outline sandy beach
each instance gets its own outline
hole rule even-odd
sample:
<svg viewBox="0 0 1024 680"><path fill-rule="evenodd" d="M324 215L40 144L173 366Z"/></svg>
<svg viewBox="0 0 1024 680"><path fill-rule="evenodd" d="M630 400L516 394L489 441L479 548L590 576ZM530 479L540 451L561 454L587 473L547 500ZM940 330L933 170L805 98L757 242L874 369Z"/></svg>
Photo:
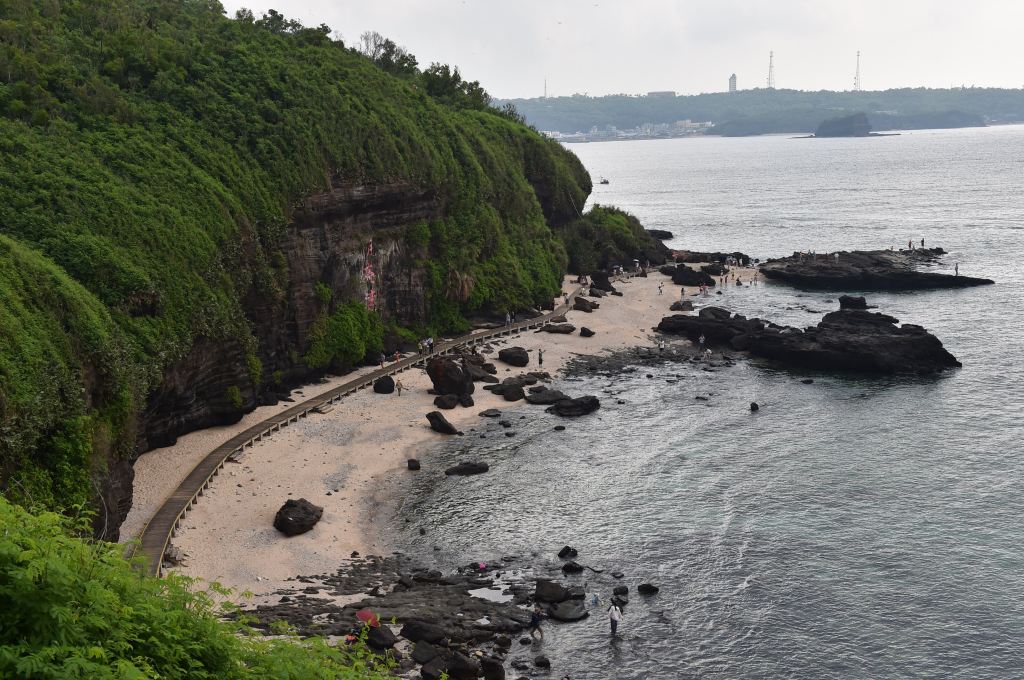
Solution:
<svg viewBox="0 0 1024 680"><path fill-rule="evenodd" d="M399 375L404 392L385 395L363 390L347 397L329 413L310 416L246 450L237 463L229 463L185 518L173 543L186 557L178 572L260 595L288 586L286 580L301 574L332 572L354 551L379 554L388 548L376 521L386 500L379 494L386 477L406 473L406 459L418 457L443 436L431 431L424 415L435 408L426 371L414 368ZM639 277L615 284L624 295L599 298L600 308L592 313L573 311L567 315L569 323L595 331L593 338L530 331L492 344L496 347L521 346L530 353L530 364L524 369L511 368L493 356L500 379L530 370L543 370L556 374L573 355L593 355L639 346L653 346L658 342L653 329L679 297L680 287L654 270L648 278ZM124 540L135 536L162 501L208 451L247 426L291 405L258 408L233 426L207 429L181 437L176 445L144 454L135 465L134 506L122 529ZM274 514L287 498L304 498L324 508L323 518L311 532L286 539L272 525ZM479 411L510 406L502 397L478 388L473 395L477 405L443 412L456 427L467 429L480 421ZM313 396L352 378L351 374L293 392L297 400ZM686 288L686 296L699 307L728 299L728 285L725 294L693 297L697 289ZM754 269L733 269L745 284L755 274ZM543 348L543 365L539 367L536 353ZM576 286L567 278L565 291Z"/></svg>

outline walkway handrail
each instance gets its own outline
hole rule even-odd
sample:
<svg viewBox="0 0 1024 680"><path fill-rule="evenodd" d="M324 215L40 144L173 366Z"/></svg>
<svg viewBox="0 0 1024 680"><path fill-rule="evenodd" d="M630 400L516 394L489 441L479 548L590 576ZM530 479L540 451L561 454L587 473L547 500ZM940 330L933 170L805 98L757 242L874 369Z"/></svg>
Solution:
<svg viewBox="0 0 1024 680"><path fill-rule="evenodd" d="M217 447L201 460L156 511L141 530L137 540L126 554L130 558L140 553L146 558L144 569L149 575L160 576L164 554L181 521L231 456L325 405L340 401L343 397L370 386L380 377L396 374L427 362L432 357L446 354L460 347L503 336L508 336L545 325L554 317L564 315L570 310L574 300L587 287L581 286L568 295L565 302L548 314L477 333L471 333L436 344L432 354L415 354L353 379L259 422L239 433Z"/></svg>

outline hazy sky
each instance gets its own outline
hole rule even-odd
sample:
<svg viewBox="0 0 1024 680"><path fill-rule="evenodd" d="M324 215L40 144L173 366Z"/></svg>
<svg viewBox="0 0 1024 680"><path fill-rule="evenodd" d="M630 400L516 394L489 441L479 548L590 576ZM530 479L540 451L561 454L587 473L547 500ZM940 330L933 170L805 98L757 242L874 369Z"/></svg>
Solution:
<svg viewBox="0 0 1024 680"><path fill-rule="evenodd" d="M765 85L769 50L775 53L776 87L802 89L851 89L859 49L863 89L915 86L944 87L966 85L1013 87L1024 86L1024 0L679 0L542 0L221 0L231 17L239 7L248 7L258 14L271 7L308 25L328 24L352 45L363 31L376 30L410 49L424 67L434 60L459 66L466 78L479 80L493 96L505 98L541 96L546 75L549 95L631 93L664 90L692 93L726 90L728 75L737 73L740 90Z"/></svg>

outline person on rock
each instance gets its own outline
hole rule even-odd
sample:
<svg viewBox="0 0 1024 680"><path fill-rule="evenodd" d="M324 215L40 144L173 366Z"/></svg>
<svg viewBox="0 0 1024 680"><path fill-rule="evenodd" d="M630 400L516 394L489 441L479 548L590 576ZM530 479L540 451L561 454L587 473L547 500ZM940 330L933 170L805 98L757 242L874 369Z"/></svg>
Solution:
<svg viewBox="0 0 1024 680"><path fill-rule="evenodd" d="M539 605L535 605L530 620L528 628L530 637L535 639L537 634L539 634L539 639L543 642L544 634L541 625L543 617L543 613Z"/></svg>
<svg viewBox="0 0 1024 680"><path fill-rule="evenodd" d="M621 610L614 602L608 609L611 632L611 636L616 636L619 622L623 619L623 614Z"/></svg>

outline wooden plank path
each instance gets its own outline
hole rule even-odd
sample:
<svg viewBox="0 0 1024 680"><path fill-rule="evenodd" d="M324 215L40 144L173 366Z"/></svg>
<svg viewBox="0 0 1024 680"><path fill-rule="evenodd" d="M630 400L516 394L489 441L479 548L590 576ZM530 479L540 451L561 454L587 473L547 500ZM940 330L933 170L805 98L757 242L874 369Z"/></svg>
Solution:
<svg viewBox="0 0 1024 680"><path fill-rule="evenodd" d="M171 540L188 510L197 502L230 457L234 454L308 415L321 407L336 403L344 397L370 386L380 377L396 374L426 363L431 357L443 355L463 346L472 346L481 342L504 336L513 336L523 331L541 327L555 316L563 315L569 311L575 298L585 289L581 286L571 293L567 301L548 314L494 329L465 335L436 344L433 354L407 357L344 383L322 394L304 401L284 411L269 417L237 434L210 452L199 462L153 515L140 532L138 539L129 550L128 557L139 555L145 558L144 569L148 575L161 576L163 557Z"/></svg>

